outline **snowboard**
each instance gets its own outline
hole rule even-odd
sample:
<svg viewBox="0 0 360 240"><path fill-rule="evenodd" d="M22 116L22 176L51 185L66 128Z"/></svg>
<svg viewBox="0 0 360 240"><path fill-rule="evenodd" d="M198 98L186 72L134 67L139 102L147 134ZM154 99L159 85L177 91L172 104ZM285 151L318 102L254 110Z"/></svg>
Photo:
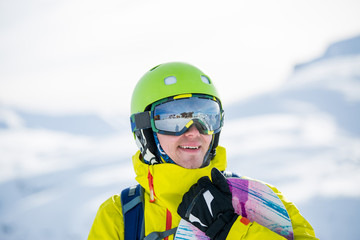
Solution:
<svg viewBox="0 0 360 240"><path fill-rule="evenodd" d="M263 183L255 180L240 178L229 178L227 179L232 195L232 201L234 209L237 214L247 218L252 222L256 222L261 225L284 237L289 240L293 240L293 231L291 221L285 206L272 189ZM200 230L182 218L179 225L174 240L206 240L210 239Z"/></svg>

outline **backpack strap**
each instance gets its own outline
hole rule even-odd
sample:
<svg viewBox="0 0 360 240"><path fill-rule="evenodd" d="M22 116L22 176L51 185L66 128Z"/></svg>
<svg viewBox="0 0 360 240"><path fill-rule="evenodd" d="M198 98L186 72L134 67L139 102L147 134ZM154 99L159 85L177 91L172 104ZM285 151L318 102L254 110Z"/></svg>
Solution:
<svg viewBox="0 0 360 240"><path fill-rule="evenodd" d="M125 240L140 240L144 238L144 202L143 189L140 184L124 189L121 193L121 202L123 214L124 229L125 235Z"/></svg>
<svg viewBox="0 0 360 240"><path fill-rule="evenodd" d="M145 240L160 240L165 238L176 233L177 229L177 227L170 229L163 232L153 232L148 235L143 239Z"/></svg>

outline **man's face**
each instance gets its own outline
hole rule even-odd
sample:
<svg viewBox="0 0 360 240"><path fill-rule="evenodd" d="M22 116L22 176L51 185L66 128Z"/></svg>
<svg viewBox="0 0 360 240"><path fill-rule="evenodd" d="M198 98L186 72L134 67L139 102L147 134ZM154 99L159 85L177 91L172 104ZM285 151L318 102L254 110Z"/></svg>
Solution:
<svg viewBox="0 0 360 240"><path fill-rule="evenodd" d="M179 136L173 136L169 135L157 134L160 144L168 156L177 164L185 168L193 169L201 167L205 155L209 148L212 139L212 135L204 135L199 132L197 128L193 125L188 131L183 134Z"/></svg>

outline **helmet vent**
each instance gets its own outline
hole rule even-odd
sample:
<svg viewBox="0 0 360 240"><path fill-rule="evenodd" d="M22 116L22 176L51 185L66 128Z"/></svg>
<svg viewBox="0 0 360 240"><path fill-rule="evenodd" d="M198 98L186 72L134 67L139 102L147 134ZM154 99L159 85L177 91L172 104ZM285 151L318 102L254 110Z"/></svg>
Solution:
<svg viewBox="0 0 360 240"><path fill-rule="evenodd" d="M207 77L203 75L201 75L201 78L202 82L206 83L207 84L211 84L210 79Z"/></svg>
<svg viewBox="0 0 360 240"><path fill-rule="evenodd" d="M177 81L176 77L174 76L168 76L170 77L166 77L164 80L165 85L171 85L176 83Z"/></svg>

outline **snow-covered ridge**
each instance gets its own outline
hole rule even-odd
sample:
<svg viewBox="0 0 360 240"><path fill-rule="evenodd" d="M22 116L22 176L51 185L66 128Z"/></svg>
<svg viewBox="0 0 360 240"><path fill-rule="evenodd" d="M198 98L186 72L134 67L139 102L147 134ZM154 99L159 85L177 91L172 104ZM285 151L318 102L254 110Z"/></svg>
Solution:
<svg viewBox="0 0 360 240"><path fill-rule="evenodd" d="M313 64L314 63L319 62L324 60L328 60L332 58L343 58L341 57L360 55L360 34L359 36L355 36L352 38L339 41L330 45L326 50L323 55L318 58L315 59L305 63L297 64L293 69L298 70L306 67Z"/></svg>
<svg viewBox="0 0 360 240"><path fill-rule="evenodd" d="M357 220L352 217L360 213L360 190L355 183L360 181L360 57L360 37L333 44L324 56L297 67L282 87L275 91L248 99L226 107L225 112L226 119L221 141L227 148L230 169L234 169L239 173L264 180L274 184L299 206L301 211L313 225L320 239L356 239L360 236L360 232L352 227ZM336 218L346 219L347 224L334 224L328 221L332 216L333 209L337 209Z"/></svg>

